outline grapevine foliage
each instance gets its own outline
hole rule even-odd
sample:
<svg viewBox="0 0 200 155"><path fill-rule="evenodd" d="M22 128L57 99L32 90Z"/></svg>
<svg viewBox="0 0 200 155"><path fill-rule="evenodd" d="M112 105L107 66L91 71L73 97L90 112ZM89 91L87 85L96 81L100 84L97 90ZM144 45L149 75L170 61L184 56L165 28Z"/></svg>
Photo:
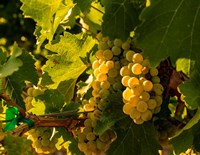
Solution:
<svg viewBox="0 0 200 155"><path fill-rule="evenodd" d="M0 38L0 110L1 114L0 129L0 154L17 155L26 154L28 155L46 153L44 154L57 153L79 155L85 154L94 155L129 155L133 154L144 155L154 155L168 151L177 155L186 152L200 152L199 138L200 120L200 81L200 61L200 15L199 11L200 1L196 0L173 0L77 0L21 0L17 5L21 11L18 16L23 26L29 20L35 31L29 40L28 35L22 36L12 45L13 40L5 37ZM0 25L9 25L10 19L6 20L6 14L1 14L0 19ZM37 42L31 42L30 47L21 42L30 42L35 35ZM11 6L11 1L0 5L5 8ZM12 107L16 108L17 112L9 116ZM139 101L146 107L137 108ZM148 88L143 86L145 79L149 84ZM12 127L9 131L5 128L9 123ZM132 67L137 65L136 70Z"/></svg>

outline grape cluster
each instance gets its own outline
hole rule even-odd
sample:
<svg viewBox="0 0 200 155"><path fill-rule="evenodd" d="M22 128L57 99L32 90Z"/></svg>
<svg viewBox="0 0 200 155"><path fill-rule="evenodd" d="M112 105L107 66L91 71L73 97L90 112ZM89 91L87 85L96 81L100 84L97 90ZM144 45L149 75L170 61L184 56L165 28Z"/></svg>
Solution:
<svg viewBox="0 0 200 155"><path fill-rule="evenodd" d="M55 137L52 137L52 130L53 129L44 127L40 127L35 129L34 129L30 131L29 130L29 134L28 139L31 139L33 141L32 145L36 150L37 153L46 153L44 154L54 153L57 149L55 145L58 141L59 140Z"/></svg>
<svg viewBox="0 0 200 155"><path fill-rule="evenodd" d="M44 93L44 91L38 88L36 88L32 86L28 87L26 91L23 91L22 96L23 100L25 103L26 109L27 111L31 109L32 108L33 108L32 102L33 98L38 96Z"/></svg>
<svg viewBox="0 0 200 155"><path fill-rule="evenodd" d="M127 88L123 91L123 102L124 100L123 112L131 117L136 124L141 124L145 121L147 121L151 120L152 116L154 113L158 113L160 111L160 107L162 103L162 94L164 90L163 86L160 83L160 79L158 76L158 71L157 69L150 66L150 61L149 63L148 59L144 59L141 53L137 53L132 50L128 50L125 54L126 60L128 60L128 65L123 66L120 71L120 74L122 77L121 83Z"/></svg>

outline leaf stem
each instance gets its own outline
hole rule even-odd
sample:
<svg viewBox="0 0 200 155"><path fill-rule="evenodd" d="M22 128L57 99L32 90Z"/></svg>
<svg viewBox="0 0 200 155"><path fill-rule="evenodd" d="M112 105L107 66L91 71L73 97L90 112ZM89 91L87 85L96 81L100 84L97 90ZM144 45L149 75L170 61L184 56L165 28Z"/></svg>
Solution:
<svg viewBox="0 0 200 155"><path fill-rule="evenodd" d="M105 13L95 7L91 5L91 9L92 8L101 13L103 14Z"/></svg>

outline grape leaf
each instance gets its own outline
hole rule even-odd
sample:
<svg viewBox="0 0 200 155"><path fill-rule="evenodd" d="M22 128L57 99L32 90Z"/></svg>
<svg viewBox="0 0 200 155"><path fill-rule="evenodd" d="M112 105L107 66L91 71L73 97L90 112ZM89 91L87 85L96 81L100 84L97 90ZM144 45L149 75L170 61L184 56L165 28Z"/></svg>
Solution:
<svg viewBox="0 0 200 155"><path fill-rule="evenodd" d="M7 59L6 53L2 51L1 47L0 50L0 66L4 64L6 61L6 57Z"/></svg>
<svg viewBox="0 0 200 155"><path fill-rule="evenodd" d="M16 71L19 70L19 66L20 68L23 64L23 63L19 58L19 57L22 53L22 50L15 44L13 48L13 52L12 54L6 63L3 64L3 66L0 66L0 78L4 78L11 75ZM1 54L2 56L4 55L2 54ZM2 58L3 60L3 57Z"/></svg>
<svg viewBox="0 0 200 155"><path fill-rule="evenodd" d="M116 131L117 133L117 139L112 143L110 148L107 153L109 155L136 155L134 154L141 155L159 155L158 150L162 149L160 145L158 143L155 136L155 130L152 124L148 122L145 122L145 123L141 125L137 125L131 120L127 129L128 130L120 130Z"/></svg>
<svg viewBox="0 0 200 155"><path fill-rule="evenodd" d="M197 143L194 138L198 132L200 128L200 109L198 109L198 110L194 116L186 125L180 132L176 134L176 136L172 138L170 142L173 146L176 153L179 154L180 152L184 152L194 144L192 143L196 144Z"/></svg>
<svg viewBox="0 0 200 155"><path fill-rule="evenodd" d="M12 75L7 77L7 85L6 89L7 93L11 98L15 100L18 105L25 109L24 103L22 97L21 98L22 91L25 86L25 81L28 81L34 84L35 85L37 85L38 80L38 76L37 71L35 68L34 63L35 62L32 56L25 51L19 48L16 49L19 51L20 51L21 55L17 58L24 63L23 64L21 67L19 67L18 71L14 72ZM16 44L14 47L15 50L16 46Z"/></svg>
<svg viewBox="0 0 200 155"><path fill-rule="evenodd" d="M57 90L46 90L43 95L38 96L37 98L43 101L45 105L45 113L59 112L62 108L64 104L64 96Z"/></svg>
<svg viewBox="0 0 200 155"><path fill-rule="evenodd" d="M170 0L152 0L150 7L144 9L139 18L144 22L136 30L137 41L138 47L142 49L145 57L147 57L150 59L153 66L157 66L160 62L162 60L170 56L173 64L179 58L188 58L196 60L195 55L199 55L200 43L199 45L200 39L200 12L199 14L200 1L193 0L189 1L185 0L174 0L172 4Z"/></svg>
<svg viewBox="0 0 200 155"><path fill-rule="evenodd" d="M107 98L109 104L103 112L103 113L99 121L97 121L97 124L94 131L95 131L96 134L100 135L102 134L107 130L113 127L116 122L120 121L128 116L124 114L122 110L123 103L122 98L121 99L122 93L120 92L115 92L117 93L110 94Z"/></svg>
<svg viewBox="0 0 200 155"><path fill-rule="evenodd" d="M137 8L137 5L135 5L134 0L131 1L127 0L111 0L105 4L105 13L103 17L102 30L103 35L105 36L109 36L111 40L112 39L117 38L121 38L122 40L126 40L129 36L131 31L133 31L135 27L139 24L139 14L141 10Z"/></svg>
<svg viewBox="0 0 200 155"><path fill-rule="evenodd" d="M73 0L76 5L78 5L78 6L82 12L83 12L87 11L90 7L92 2L94 1L92 0L83 0L85 1L81 0Z"/></svg>
<svg viewBox="0 0 200 155"><path fill-rule="evenodd" d="M21 0L21 1L23 4L21 8L21 9L26 17L30 17L34 19L37 23L37 25L41 28L40 32L41 36L39 36L40 44L47 38L48 39L51 41L53 38L54 34L56 31L58 26L62 20L64 20L65 17L70 9L74 7L74 5L72 1L70 0L63 0L65 1L59 0L55 0L57 1L51 0L46 1L40 0Z"/></svg>
<svg viewBox="0 0 200 155"><path fill-rule="evenodd" d="M57 89L64 97L65 102L67 102L71 101L72 97L73 99L74 94L74 90L76 82L77 79L70 79L66 81L63 81L59 84Z"/></svg>
<svg viewBox="0 0 200 155"><path fill-rule="evenodd" d="M8 133L7 132L7 136L4 139L4 146L7 152L7 154L12 155L36 155L31 149L31 145L32 141L30 140L26 140L28 139L24 137L14 136Z"/></svg>
<svg viewBox="0 0 200 155"><path fill-rule="evenodd" d="M84 41L84 40L79 39L74 35L65 32L64 36L62 36L56 40L51 44L47 44L46 47L49 50L57 53L46 57L49 58L43 68L44 71L48 73L54 83L55 84L49 85L49 88L56 89L60 82L67 80L74 79L78 78L81 73L88 67L83 64L83 63L80 58L82 56L83 58L87 52L91 50L95 43L95 40L89 37ZM59 42L55 42L58 41L59 39Z"/></svg>

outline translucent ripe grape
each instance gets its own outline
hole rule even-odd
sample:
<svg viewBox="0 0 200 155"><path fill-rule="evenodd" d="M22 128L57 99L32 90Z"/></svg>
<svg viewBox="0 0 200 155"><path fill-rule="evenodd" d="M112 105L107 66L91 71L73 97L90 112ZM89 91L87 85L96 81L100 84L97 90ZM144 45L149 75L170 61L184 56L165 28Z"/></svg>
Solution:
<svg viewBox="0 0 200 155"><path fill-rule="evenodd" d="M140 117L139 119L135 119L133 120L135 124L136 124L140 125L144 123L144 119L143 121Z"/></svg>
<svg viewBox="0 0 200 155"><path fill-rule="evenodd" d="M96 78L100 72L98 68L96 68L93 72L93 73Z"/></svg>
<svg viewBox="0 0 200 155"><path fill-rule="evenodd" d="M129 102L132 106L136 107L138 102L139 102L139 97L135 95L132 95L129 100Z"/></svg>
<svg viewBox="0 0 200 155"><path fill-rule="evenodd" d="M99 67L100 74L101 73L105 73L103 74L108 73L109 68L105 65L107 64L101 64Z"/></svg>
<svg viewBox="0 0 200 155"><path fill-rule="evenodd" d="M151 68L150 71L150 75L153 76L157 76L158 74L158 69L154 68Z"/></svg>
<svg viewBox="0 0 200 155"><path fill-rule="evenodd" d="M103 89L109 89L110 85L111 84L107 81L104 81L100 83L100 87Z"/></svg>
<svg viewBox="0 0 200 155"><path fill-rule="evenodd" d="M131 70L127 68L129 67L127 66L123 66L120 70L120 75L123 76L130 76L131 72Z"/></svg>
<svg viewBox="0 0 200 155"><path fill-rule="evenodd" d="M89 99L89 104L93 105L91 106L96 106L96 98L92 97Z"/></svg>
<svg viewBox="0 0 200 155"><path fill-rule="evenodd" d="M148 92L144 91L140 94L140 99L144 101L148 101L150 98L150 94Z"/></svg>
<svg viewBox="0 0 200 155"><path fill-rule="evenodd" d="M126 53L126 59L130 62L132 62L132 58L135 53L134 51L130 50Z"/></svg>
<svg viewBox="0 0 200 155"><path fill-rule="evenodd" d="M160 84L153 84L153 90L156 94L157 95L162 95L162 94L164 90L163 86Z"/></svg>
<svg viewBox="0 0 200 155"><path fill-rule="evenodd" d="M92 96L97 97L101 96L99 94L99 90L95 89L93 89L92 92Z"/></svg>
<svg viewBox="0 0 200 155"><path fill-rule="evenodd" d="M142 72L143 66L141 64L137 63L135 63L132 67L131 69L133 74L138 75L140 75Z"/></svg>
<svg viewBox="0 0 200 155"><path fill-rule="evenodd" d="M122 95L125 100L129 101L130 97L131 95L132 97L133 93L131 89L127 88L123 91Z"/></svg>
<svg viewBox="0 0 200 155"><path fill-rule="evenodd" d="M92 88L96 90L100 89L100 82L96 80L92 82Z"/></svg>
<svg viewBox="0 0 200 155"><path fill-rule="evenodd" d="M95 54L95 55L97 59L101 59L104 58L103 53L105 51L101 50L98 50Z"/></svg>
<svg viewBox="0 0 200 155"><path fill-rule="evenodd" d="M139 84L139 79L136 77L130 77L128 80L128 85L131 89L135 84Z"/></svg>
<svg viewBox="0 0 200 155"><path fill-rule="evenodd" d="M90 141L87 143L88 147L93 154L96 150L97 152L97 148L96 143L95 141ZM91 154L90 152L89 154Z"/></svg>
<svg viewBox="0 0 200 155"><path fill-rule="evenodd" d="M140 112L135 109L137 108L132 108L131 112L130 113L130 117L133 119L139 119L141 117L141 113Z"/></svg>
<svg viewBox="0 0 200 155"><path fill-rule="evenodd" d="M115 77L119 74L118 73L117 69L113 68L108 71L108 76L111 77Z"/></svg>
<svg viewBox="0 0 200 155"><path fill-rule="evenodd" d="M127 87L128 85L128 81L130 78L130 76L124 76L123 78L122 76L121 82L123 86Z"/></svg>
<svg viewBox="0 0 200 155"><path fill-rule="evenodd" d="M102 40L103 36L103 34L101 32L97 34L96 37L99 41Z"/></svg>
<svg viewBox="0 0 200 155"><path fill-rule="evenodd" d="M88 118L84 121L84 126L87 127L92 127L92 120Z"/></svg>
<svg viewBox="0 0 200 155"><path fill-rule="evenodd" d="M88 143L83 142L79 142L78 145L79 150L83 152L84 152L88 149L87 144Z"/></svg>
<svg viewBox="0 0 200 155"><path fill-rule="evenodd" d="M148 106L146 102L144 101L139 101L136 108L139 112L145 112L148 108Z"/></svg>
<svg viewBox="0 0 200 155"><path fill-rule="evenodd" d="M131 110L134 108L130 103L125 103L127 104L124 104L123 108L123 112L128 115L130 115Z"/></svg>
<svg viewBox="0 0 200 155"><path fill-rule="evenodd" d="M142 85L144 90L149 92L150 91L151 91L153 87L153 83L151 81L147 80L146 80L144 81L143 81Z"/></svg>
<svg viewBox="0 0 200 155"><path fill-rule="evenodd" d="M135 53L132 58L132 61L135 63L142 63L143 61L143 56L139 53Z"/></svg>
<svg viewBox="0 0 200 155"><path fill-rule="evenodd" d="M86 135L94 130L93 129L92 127L84 127L83 132L85 135Z"/></svg>
<svg viewBox="0 0 200 155"><path fill-rule="evenodd" d="M108 49L104 51L103 54L104 58L107 60L111 60L113 56L113 54L111 50Z"/></svg>
<svg viewBox="0 0 200 155"><path fill-rule="evenodd" d="M146 112L141 113L141 119L145 121L148 121L152 119L152 112L149 110L144 111Z"/></svg>
<svg viewBox="0 0 200 155"><path fill-rule="evenodd" d="M114 62L112 61L106 61L106 65L108 69L110 69L114 68Z"/></svg>
<svg viewBox="0 0 200 155"><path fill-rule="evenodd" d="M83 133L79 133L77 134L78 140L78 142L84 142L86 139L86 135Z"/></svg>
<svg viewBox="0 0 200 155"><path fill-rule="evenodd" d="M157 105L157 103L155 99L150 99L147 101L148 109L152 109L151 110L155 109L155 108Z"/></svg>
<svg viewBox="0 0 200 155"><path fill-rule="evenodd" d="M131 87L131 88L134 95L139 96L143 91L143 89L141 85L140 84L136 84Z"/></svg>
<svg viewBox="0 0 200 155"><path fill-rule="evenodd" d="M149 72L149 68L147 67L143 67L142 70L142 74L147 74Z"/></svg>
<svg viewBox="0 0 200 155"><path fill-rule="evenodd" d="M97 80L101 82L108 80L107 79L107 75L102 73L99 73L97 76Z"/></svg>
<svg viewBox="0 0 200 155"><path fill-rule="evenodd" d="M117 56L121 54L121 48L117 46L113 46L112 49L113 55Z"/></svg>
<svg viewBox="0 0 200 155"><path fill-rule="evenodd" d="M83 107L85 111L93 111L94 110L94 106L90 104L85 104Z"/></svg>
<svg viewBox="0 0 200 155"><path fill-rule="evenodd" d="M99 65L100 65L98 60L95 60L92 64L92 68L95 69L99 67Z"/></svg>

